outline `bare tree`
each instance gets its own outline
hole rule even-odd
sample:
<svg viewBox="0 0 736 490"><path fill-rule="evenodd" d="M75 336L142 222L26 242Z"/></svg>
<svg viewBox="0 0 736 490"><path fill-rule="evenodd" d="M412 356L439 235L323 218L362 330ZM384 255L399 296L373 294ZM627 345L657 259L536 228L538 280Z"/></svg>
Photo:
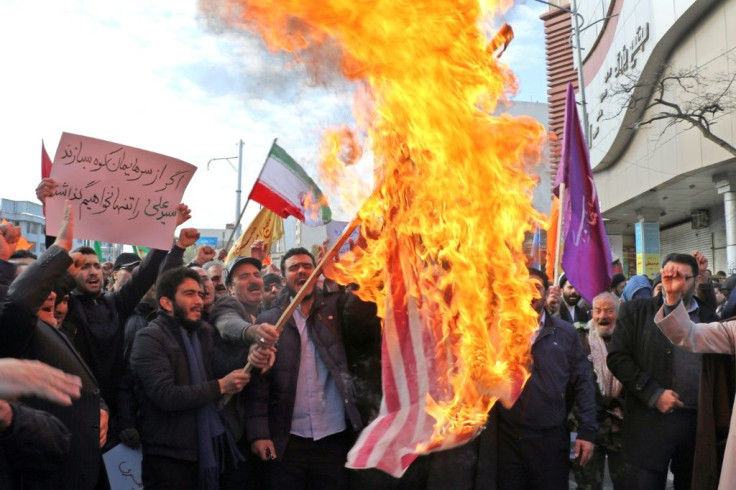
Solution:
<svg viewBox="0 0 736 490"><path fill-rule="evenodd" d="M700 131L704 137L736 157L736 147L713 132L713 127L721 116L732 114L736 109L736 73L723 73L707 76L702 68L684 69L674 71L665 65L656 79L643 80L636 74L629 73L621 83L608 92L612 99L620 103L620 110L608 118L614 118L620 115L622 111L628 110L627 120L634 120L634 124L627 124L628 128L635 130L658 121L665 121L662 134L666 129L679 124L685 124Z"/></svg>

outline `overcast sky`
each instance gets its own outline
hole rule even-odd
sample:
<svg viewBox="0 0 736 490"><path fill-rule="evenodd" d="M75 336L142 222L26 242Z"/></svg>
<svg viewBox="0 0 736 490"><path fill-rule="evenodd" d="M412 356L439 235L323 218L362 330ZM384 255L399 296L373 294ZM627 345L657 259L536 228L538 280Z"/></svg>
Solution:
<svg viewBox="0 0 736 490"><path fill-rule="evenodd" d="M320 136L325 128L350 121L350 86L340 81L326 87L315 87L299 69L285 66L289 59L269 54L255 37L211 32L193 0L176 0L111 2L100 0L58 0L42 3L19 0L0 1L0 142L3 152L0 198L36 201L34 190L40 178L40 147L42 138L52 159L63 131L111 141L175 157L199 167L183 198L194 211L190 225L202 228L221 228L235 217L236 171L223 160L207 165L209 159L236 156L239 138L245 141L243 164L243 204L274 138L314 176ZM547 6L528 0L513 7L504 19L513 26L516 37L503 57L520 79L520 91L515 100L546 102L546 82L542 15ZM255 213L258 205L252 204L248 214Z"/></svg>

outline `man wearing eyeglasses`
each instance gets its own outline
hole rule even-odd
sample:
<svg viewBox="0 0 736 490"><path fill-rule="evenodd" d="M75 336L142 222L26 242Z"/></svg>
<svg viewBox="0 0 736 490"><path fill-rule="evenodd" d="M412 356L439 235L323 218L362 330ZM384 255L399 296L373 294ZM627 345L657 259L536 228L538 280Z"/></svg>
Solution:
<svg viewBox="0 0 736 490"><path fill-rule="evenodd" d="M261 311L267 311L273 307L283 288L281 278L278 274L268 273L263 276L263 297L261 303Z"/></svg>
<svg viewBox="0 0 736 490"><path fill-rule="evenodd" d="M348 488L348 474L345 464L348 451L355 435L363 426L361 403L357 398L356 376L352 369L355 351L380 342L380 325L374 321L376 311L374 303L364 303L351 293L325 294L316 286L306 284L316 265L314 257L305 248L293 248L286 252L281 261L281 268L288 294L280 295L274 308L259 314L258 321L275 324L289 303L303 287L311 287L284 327L279 339L275 363L266 373L254 373L252 386L244 394L246 398L246 434L251 444L251 451L268 464L266 471L266 488L283 489L327 489Z"/></svg>
<svg viewBox="0 0 736 490"><path fill-rule="evenodd" d="M650 298L635 299L622 304L609 349L607 364L614 376L620 380L626 389L626 419L623 425L623 450L625 458L631 466L628 489L665 489L668 467L674 475L676 488L690 488L693 472L693 461L695 450L702 356L672 345L654 323L654 318L662 303L661 295ZM691 319L696 322L711 322L719 320L713 307L693 297L699 282L708 283L703 271L707 268L707 259L697 251L693 255L674 253L666 256L662 265L671 264L684 276L686 283L683 293L683 303Z"/></svg>

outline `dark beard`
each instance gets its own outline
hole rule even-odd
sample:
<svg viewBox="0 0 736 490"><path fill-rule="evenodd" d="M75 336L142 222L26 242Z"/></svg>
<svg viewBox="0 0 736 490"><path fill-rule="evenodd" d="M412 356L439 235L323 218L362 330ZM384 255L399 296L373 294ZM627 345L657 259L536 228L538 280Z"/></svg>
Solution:
<svg viewBox="0 0 736 490"><path fill-rule="evenodd" d="M196 330L199 326L201 322L200 320L192 321L187 318L186 311L175 303L174 303L173 307L174 307L173 315L181 324L184 329L190 332Z"/></svg>

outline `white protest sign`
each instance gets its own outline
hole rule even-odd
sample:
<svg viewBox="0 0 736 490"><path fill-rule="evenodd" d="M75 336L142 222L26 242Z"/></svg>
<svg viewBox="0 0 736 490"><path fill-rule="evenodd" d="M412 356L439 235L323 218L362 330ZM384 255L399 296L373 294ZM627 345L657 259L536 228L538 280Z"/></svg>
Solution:
<svg viewBox="0 0 736 490"><path fill-rule="evenodd" d="M332 246L338 238L342 235L343 231L349 223L341 221L331 221L326 224L326 229L328 241L328 247ZM350 243L346 240L344 244L337 252L338 256L350 251ZM359 225L350 235L348 238L354 242L358 241L360 230Z"/></svg>
<svg viewBox="0 0 736 490"><path fill-rule="evenodd" d="M111 490L140 490L143 486L141 474L142 457L142 453L141 449L132 449L122 444L119 444L103 454L103 460L106 468Z"/></svg>
<svg viewBox="0 0 736 490"><path fill-rule="evenodd" d="M176 225L176 211L185 190L196 170L194 166L182 161L155 153L119 144L69 133L63 133L54 159L51 176L58 183L53 197L46 199L47 233L54 236L61 222L65 200L69 200L74 214L74 236L78 238L149 247L167 250L171 247Z"/></svg>

